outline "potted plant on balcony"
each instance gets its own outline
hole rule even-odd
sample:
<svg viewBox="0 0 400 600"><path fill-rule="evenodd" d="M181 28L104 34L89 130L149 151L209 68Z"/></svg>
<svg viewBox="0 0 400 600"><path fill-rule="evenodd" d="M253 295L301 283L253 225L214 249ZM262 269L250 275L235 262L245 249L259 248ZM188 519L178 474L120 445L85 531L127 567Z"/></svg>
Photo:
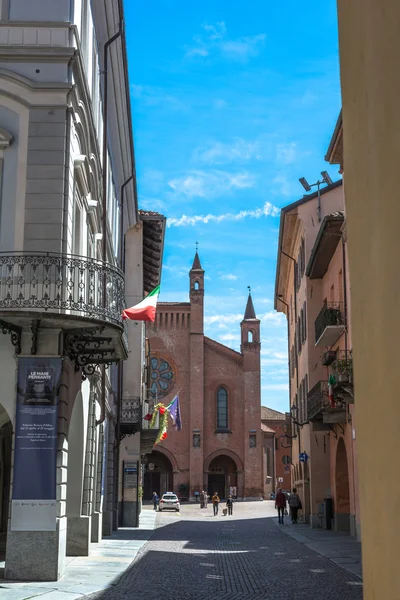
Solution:
<svg viewBox="0 0 400 600"><path fill-rule="evenodd" d="M333 369L338 382L340 383L344 382L353 383L353 365L352 360L349 356L348 358L339 359L335 361Z"/></svg>

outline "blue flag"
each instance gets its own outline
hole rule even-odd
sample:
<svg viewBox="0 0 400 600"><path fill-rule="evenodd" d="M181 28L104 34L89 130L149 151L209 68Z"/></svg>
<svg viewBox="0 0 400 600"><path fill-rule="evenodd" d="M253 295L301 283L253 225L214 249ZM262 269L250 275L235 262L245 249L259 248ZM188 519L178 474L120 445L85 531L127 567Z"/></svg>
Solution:
<svg viewBox="0 0 400 600"><path fill-rule="evenodd" d="M177 395L168 406L169 413L171 418L172 418L174 427L179 431L182 429L182 426L180 410L179 396Z"/></svg>

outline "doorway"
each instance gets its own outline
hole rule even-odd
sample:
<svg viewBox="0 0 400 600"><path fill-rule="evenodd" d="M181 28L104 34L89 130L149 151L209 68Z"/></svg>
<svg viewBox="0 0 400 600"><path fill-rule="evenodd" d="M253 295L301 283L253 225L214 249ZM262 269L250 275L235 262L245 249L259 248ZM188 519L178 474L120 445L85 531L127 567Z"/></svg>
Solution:
<svg viewBox="0 0 400 600"><path fill-rule="evenodd" d="M207 489L209 495L213 495L216 490L221 500L226 499L231 492L231 488L232 488L237 490L237 466L234 460L230 457L226 455L219 455L211 461L208 472Z"/></svg>
<svg viewBox="0 0 400 600"><path fill-rule="evenodd" d="M341 437L338 442L336 458L336 486L335 509L335 529L342 531L350 531L350 492L347 453L345 443L343 438Z"/></svg>
<svg viewBox="0 0 400 600"><path fill-rule="evenodd" d="M144 467L143 496L143 501L150 501L155 491L160 498L164 493L173 491L173 471L171 463L167 457L160 452L154 451L146 456Z"/></svg>

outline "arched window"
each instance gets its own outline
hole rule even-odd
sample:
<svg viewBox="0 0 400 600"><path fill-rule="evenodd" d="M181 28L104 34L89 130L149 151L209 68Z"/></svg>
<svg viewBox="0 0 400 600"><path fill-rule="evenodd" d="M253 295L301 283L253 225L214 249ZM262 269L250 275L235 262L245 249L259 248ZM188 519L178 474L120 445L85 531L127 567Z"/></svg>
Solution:
<svg viewBox="0 0 400 600"><path fill-rule="evenodd" d="M199 283L200 282L196 281L194 283L194 290L199 290Z"/></svg>
<svg viewBox="0 0 400 600"><path fill-rule="evenodd" d="M247 341L251 343L253 342L253 331L249 330L248 332L248 336L246 337L248 337Z"/></svg>
<svg viewBox="0 0 400 600"><path fill-rule="evenodd" d="M217 394L217 429L228 429L228 395L226 389L223 387L219 387Z"/></svg>

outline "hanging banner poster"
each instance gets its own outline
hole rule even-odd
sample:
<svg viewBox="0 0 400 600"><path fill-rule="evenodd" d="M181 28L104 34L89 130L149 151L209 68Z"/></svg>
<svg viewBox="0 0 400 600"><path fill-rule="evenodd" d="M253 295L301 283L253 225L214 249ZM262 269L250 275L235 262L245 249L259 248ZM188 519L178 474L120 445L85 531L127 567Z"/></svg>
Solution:
<svg viewBox="0 0 400 600"><path fill-rule="evenodd" d="M58 358L42 358L31 357L18 359L17 403L16 414L11 527L11 531L54 531L56 527L56 475L59 383L62 365L62 360Z"/></svg>

